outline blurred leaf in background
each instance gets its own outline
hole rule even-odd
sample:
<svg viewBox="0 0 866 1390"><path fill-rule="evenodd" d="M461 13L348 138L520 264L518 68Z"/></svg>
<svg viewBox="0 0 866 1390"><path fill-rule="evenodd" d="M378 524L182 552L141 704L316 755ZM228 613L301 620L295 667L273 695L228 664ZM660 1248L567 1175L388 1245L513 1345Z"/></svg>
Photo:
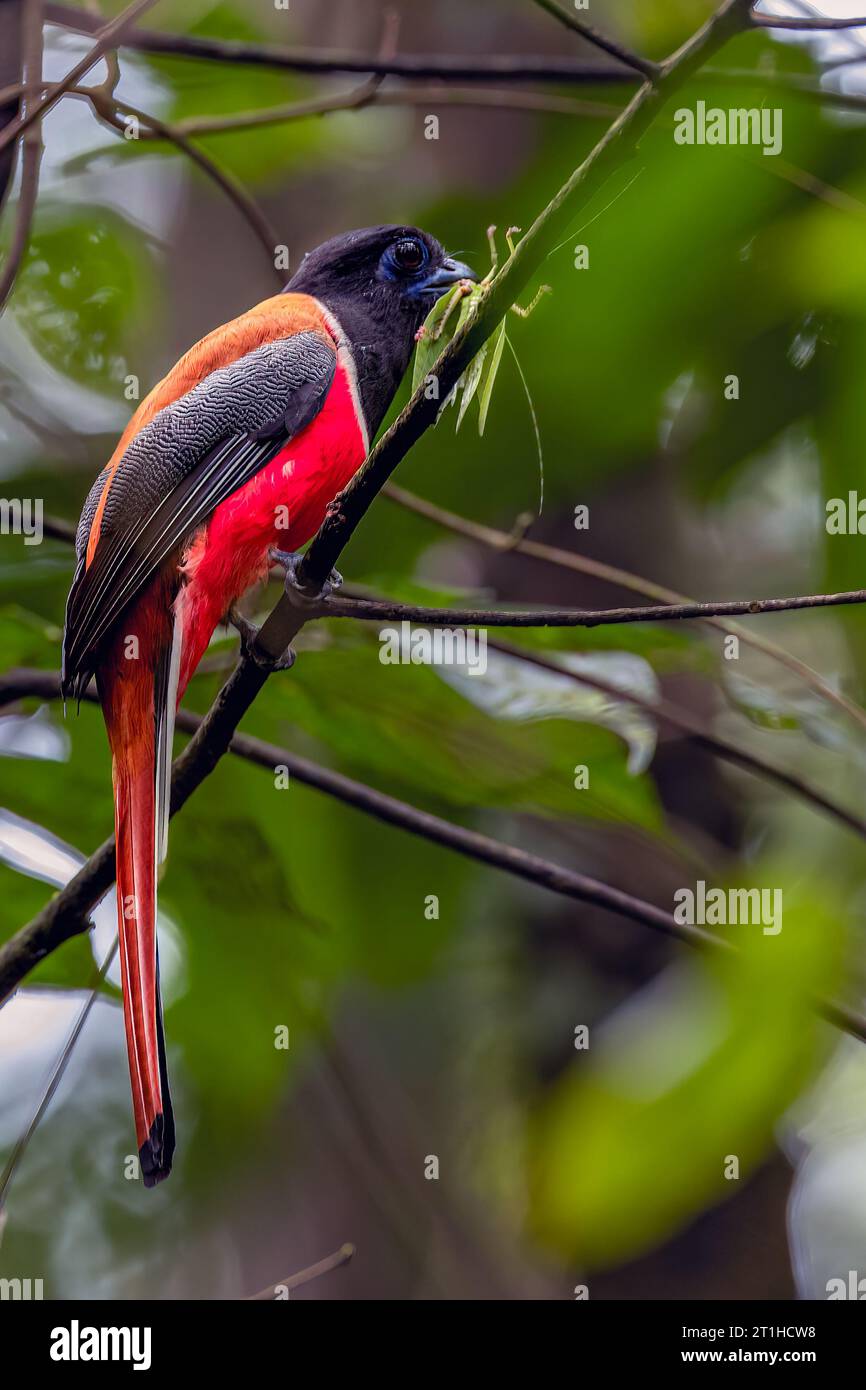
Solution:
<svg viewBox="0 0 866 1390"><path fill-rule="evenodd" d="M60 207L48 208L40 207L40 226L31 241L15 290L15 315L36 350L51 366L83 385L118 395L130 368L129 353L135 343L134 324L149 296L149 271L146 258L142 257L140 240L123 220L105 208L94 214L70 213Z"/></svg>
<svg viewBox="0 0 866 1390"><path fill-rule="evenodd" d="M791 861L764 865L762 873L734 886L742 889L783 884L783 922L779 934L766 934L758 922L723 934L737 943L738 953L679 963L592 1032L587 1046L541 1104L532 1130L532 1225L546 1245L584 1268L624 1261L671 1234L710 1203L722 1200L767 1155L775 1121L812 1075L829 1044L827 1031L808 1010L816 991L834 987L840 966L842 906L828 903L823 889L801 883L793 890Z"/></svg>

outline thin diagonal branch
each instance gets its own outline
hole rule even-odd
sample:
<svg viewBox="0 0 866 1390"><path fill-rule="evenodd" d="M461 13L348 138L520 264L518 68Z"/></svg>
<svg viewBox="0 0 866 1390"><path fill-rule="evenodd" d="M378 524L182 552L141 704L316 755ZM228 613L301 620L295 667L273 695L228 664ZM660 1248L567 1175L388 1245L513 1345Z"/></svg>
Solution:
<svg viewBox="0 0 866 1390"><path fill-rule="evenodd" d="M595 689L615 700L626 701L696 741L714 755L743 768L754 775L777 785L827 814L862 838L866 839L866 819L855 814L797 776L777 767L752 752L718 736L699 719L669 701L644 698L624 688L591 675L572 671L552 658L529 648L514 646L498 639L488 638L488 646L513 658L527 662L558 676ZM480 614L470 615L467 624L456 619L457 610L432 610L385 602L351 599L329 600L319 606L317 616L342 616L379 621L388 620L431 622L445 627L478 626ZM541 626L539 622L510 622L514 617L521 618L532 615L493 612L491 626ZM558 613L546 616L562 619L569 615Z"/></svg>
<svg viewBox="0 0 866 1390"><path fill-rule="evenodd" d="M235 734L229 751L272 772L277 765L287 767L290 777L397 828L536 885L640 923L693 947L728 952L736 950L732 943L699 927L678 922L672 913L600 881L417 808L285 749L249 735ZM7 996L36 964L65 941L87 929L89 908L102 897L114 881L114 842L110 839L86 862L67 886L28 924L0 948L0 1001ZM0 707L31 695L50 699L59 698L59 677L53 672L24 669L0 677ZM819 1001L815 1007L831 1023L866 1042L866 1017L834 1001ZM182 732L200 732L207 721L190 710L178 710L177 725ZM172 816L179 808L177 759L172 784ZM83 698L96 701L92 684Z"/></svg>
<svg viewBox="0 0 866 1390"><path fill-rule="evenodd" d="M363 106L412 107L431 107L434 103L440 106L500 109L579 117L614 119L620 108L611 104L535 92L425 86L382 88L365 95L366 89L357 89L334 96L315 98L262 109L223 115L190 117L174 124L173 129L189 136L213 135L251 129L358 109Z"/></svg>
<svg viewBox="0 0 866 1390"><path fill-rule="evenodd" d="M574 899L589 902L652 927L691 945L715 945L717 940L701 928L675 923L672 914L597 880L433 815L279 747L249 735L235 734L229 739L229 751L270 770L285 765L291 778L323 792L390 825L404 829L424 839ZM115 881L114 840L110 838L29 924L0 948L0 1001L46 956L66 940L87 930L90 911ZM31 696L52 699L60 698L59 677L53 672L21 670L0 677L0 706ZM199 761L192 770L181 755L175 762L172 783L171 814L175 816L204 775ZM182 707L177 714L177 729L199 737L208 720ZM83 698L96 701L92 685Z"/></svg>
<svg viewBox="0 0 866 1390"><path fill-rule="evenodd" d="M306 585L317 596L335 560L394 468L436 417L438 405L417 392L350 484L335 501L299 568L300 583L289 587L258 634L256 658L244 656L173 767L171 809L174 814L228 751L239 723L263 687L283 651L308 619L310 607L302 592ZM665 63L658 84L645 84L540 214L494 280L476 316L454 338L433 367L445 398L463 371L499 323L576 211L634 148L641 135L652 125L661 103L734 34L741 31L749 18L746 0L724 0L717 12ZM108 840L23 933L34 963L48 941L73 920L77 931L95 901L113 879L113 843Z"/></svg>
<svg viewBox="0 0 866 1390"><path fill-rule="evenodd" d="M361 619L371 621L406 621L429 625L462 627L567 628L586 628L644 622L687 621L722 616L753 616L766 613L866 604L866 589L836 593L747 600L729 600L600 609L467 609L452 607L432 608L395 602L387 599L331 596L322 602L318 616Z"/></svg>
<svg viewBox="0 0 866 1390"><path fill-rule="evenodd" d="M694 740L712 754L780 787L825 813L862 839L866 839L866 819L840 805L799 777L767 762L754 753L715 734L696 716L664 699L649 699L586 672L574 672L539 652L496 639L487 639L489 647L513 658L527 662L551 673L597 690L615 701L624 701L635 706L654 719L667 724Z"/></svg>
<svg viewBox="0 0 866 1390"><path fill-rule="evenodd" d="M530 539L519 533L508 533L471 520L437 505L391 482L383 490L383 495L410 511L442 527L496 551L516 553L591 577L667 605L688 604L694 602L683 594L628 571L577 553ZM724 632L735 635L744 643L790 669L818 694L833 703L862 726L866 728L866 710L827 683L821 675L806 663L764 636L735 623L718 617L704 619L708 624Z"/></svg>
<svg viewBox="0 0 866 1390"><path fill-rule="evenodd" d="M60 1055L52 1071L43 1094L28 1124L11 1151L0 1177L0 1216L2 1216L7 1201L9 1189L23 1157L64 1075L73 1051L100 993L101 986L118 950L118 944L116 940L110 948L101 966L94 969L88 995L78 1014Z"/></svg>
<svg viewBox="0 0 866 1390"><path fill-rule="evenodd" d="M614 57L627 66L637 71L645 78L654 79L660 71L659 65L634 53L605 35L558 4L556 0L534 0L537 5L583 39Z"/></svg>
<svg viewBox="0 0 866 1390"><path fill-rule="evenodd" d="M265 251L278 284L281 288L285 278L275 265L275 252L282 239L256 201L236 178L218 164L179 128L128 103L105 93L102 87L77 87L69 91L68 95L87 99L100 120L110 128L121 133L125 132L124 115L135 118L155 137L175 145L214 182L243 216Z"/></svg>
<svg viewBox="0 0 866 1390"><path fill-rule="evenodd" d="M360 54L350 51L305 49L137 29L124 35L122 46L141 52L279 69L311 74L350 73L383 77L392 76L422 80L496 82L506 83L531 81L593 84L634 80L631 72L611 67L592 65L565 58L488 54L478 58L459 55ZM47 21L84 34L98 32L100 20L83 10L58 4L46 5Z"/></svg>
<svg viewBox="0 0 866 1390"><path fill-rule="evenodd" d="M338 1251L303 1270L287 1277L251 1296L248 1301L274 1301L277 1287L290 1291L303 1286L347 1264L356 1254L355 1246L346 1242Z"/></svg>
<svg viewBox="0 0 866 1390"><path fill-rule="evenodd" d="M866 29L866 17L830 17L816 16L812 18L774 15L754 10L751 21L754 27L796 31L815 32L843 30L857 27Z"/></svg>
<svg viewBox="0 0 866 1390"><path fill-rule="evenodd" d="M155 4L157 0L132 0L131 4L109 23L96 27L97 41L84 57L70 69L62 80L50 87L43 97L34 102L28 109L0 132L0 152L21 135L32 123L46 114L109 50L117 46L118 42L138 17Z"/></svg>
<svg viewBox="0 0 866 1390"><path fill-rule="evenodd" d="M0 275L0 315L5 307L14 285L29 243L31 229L36 207L42 151L42 138L39 121L25 130L21 140L22 150L21 180L10 245ZM23 97L22 109L27 113L32 102L37 99L42 77L42 29L41 0L25 0L25 20L23 40L23 75L25 89L33 95Z"/></svg>

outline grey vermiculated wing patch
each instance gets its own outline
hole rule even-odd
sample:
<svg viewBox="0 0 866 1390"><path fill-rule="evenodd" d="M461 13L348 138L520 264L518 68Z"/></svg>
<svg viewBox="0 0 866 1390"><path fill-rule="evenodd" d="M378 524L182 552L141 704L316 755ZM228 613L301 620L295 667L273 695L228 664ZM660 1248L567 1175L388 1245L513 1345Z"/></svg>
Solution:
<svg viewBox="0 0 866 1390"><path fill-rule="evenodd" d="M228 497L264 466L318 414L333 380L337 361L333 350L317 333L309 332L266 343L228 366L215 371L186 395L167 406L131 441L118 466L103 511L99 541L90 567L85 571L80 563L68 601L63 660L63 687L70 689L90 676L97 647L123 609L138 594L166 558ZM77 540L82 556L101 492L95 484L87 501Z"/></svg>
<svg viewBox="0 0 866 1390"><path fill-rule="evenodd" d="M109 536L117 525L127 528L130 502L141 516L153 510L214 446L232 436L258 432L282 419L291 407L292 397L303 386L333 371L334 353L317 333L310 332L266 343L230 365L215 371L185 396L165 408L130 442L110 491L102 519L101 536Z"/></svg>
<svg viewBox="0 0 866 1390"><path fill-rule="evenodd" d="M90 531L98 506L99 501L108 473L108 465L106 465L96 478L89 492L80 517L75 539L75 550L78 558L83 559L85 555Z"/></svg>

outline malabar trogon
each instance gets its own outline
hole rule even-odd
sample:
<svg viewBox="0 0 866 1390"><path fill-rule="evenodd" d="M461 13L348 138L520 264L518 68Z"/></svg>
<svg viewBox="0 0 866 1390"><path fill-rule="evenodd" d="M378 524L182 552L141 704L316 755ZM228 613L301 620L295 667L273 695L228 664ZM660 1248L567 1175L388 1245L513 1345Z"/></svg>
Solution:
<svg viewBox="0 0 866 1390"><path fill-rule="evenodd" d="M411 226L379 226L338 236L307 254L285 290L211 333L190 349L139 406L86 500L76 538L77 565L66 609L62 679L64 696L79 696L95 674L113 760L118 921L125 1022L136 1131L144 1184L152 1187L170 1172L175 1139L165 1057L155 929L157 874L165 854L173 726L177 705L217 626L241 594L267 574L270 548L297 549L315 533L329 503L360 466L410 360L416 333L436 299L460 278L475 276L427 234Z"/></svg>

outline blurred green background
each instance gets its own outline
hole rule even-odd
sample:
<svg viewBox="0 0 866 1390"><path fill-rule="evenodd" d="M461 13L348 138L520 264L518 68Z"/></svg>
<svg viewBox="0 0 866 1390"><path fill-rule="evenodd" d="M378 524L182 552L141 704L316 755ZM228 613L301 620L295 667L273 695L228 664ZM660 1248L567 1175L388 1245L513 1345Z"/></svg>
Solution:
<svg viewBox="0 0 866 1390"><path fill-rule="evenodd" d="M672 731L574 685L563 699L542 672L494 659L484 680L379 662L376 630L321 622L305 628L295 669L271 680L242 726L412 803L579 869L671 910L676 888L706 882L783 889L784 929L777 938L741 928L736 960L706 961L632 923L543 892L388 828L298 785L278 791L267 772L227 757L174 825L161 899L167 1030L180 1137L173 1179L151 1193L123 1175L134 1146L118 990L106 986L8 1192L0 1277L44 1277L47 1297L240 1297L353 1242L354 1261L296 1296L347 1298L571 1298L580 1284L597 1298L811 1298L866 1261L866 1065L861 1047L816 1021L807 1001L818 992L861 999L866 855L856 835ZM863 537L827 536L824 503L860 485L866 422L866 169L863 119L791 93L861 40L785 44L759 32L734 41L673 105L773 106L783 110L784 150L676 146L670 109L572 226L537 278L553 288L530 318L510 325L543 441L545 502L528 535L706 599L821 592L863 584ZM131 411L129 377L144 395L192 341L274 291L273 266L235 208L171 146L123 139L70 99L45 121L46 152L33 238L0 332L0 430L4 497L42 498L46 512L72 521ZM304 252L340 230L386 221L420 223L481 271L488 267L487 224L527 226L605 129L600 117L449 105L447 89L417 107L376 106L204 139L202 146L256 196L297 264ZM526 645L590 655L601 678L667 694L718 732L862 812L866 728L782 664L744 644L730 661L712 627L645 625L518 636ZM25 923L111 828L110 770L100 713L20 702L0 719L0 940ZM512 553L497 554L379 499L340 562L345 578L399 598L584 606L636 602L625 590ZM397 481L443 506L506 531L538 505L539 471L530 405L506 353L483 436L449 412L402 464ZM98 911L96 940L68 942L0 1012L0 1160L25 1128L114 929L111 901ZM351 89L353 82L123 53L118 98L167 119L237 112ZM373 52L383 30L380 0L295 0L288 12L251 1L163 0L146 22L164 30ZM415 5L396 3L402 51L598 56L526 0ZM0 667L57 667L71 547L0 537ZM866 699L866 628L860 608L747 619L857 703ZM620 0L593 7L593 22L652 57L674 50L711 11L707 0ZM220 631L184 703L204 712L236 656L235 637ZM45 72L59 77L87 41L51 28ZM543 91L617 106L630 83ZM866 92L866 63L843 69L846 89ZM575 766L589 767L590 788L575 790ZM573 527L578 505L590 507L589 530ZM424 138L428 114L439 116L439 139Z"/></svg>

